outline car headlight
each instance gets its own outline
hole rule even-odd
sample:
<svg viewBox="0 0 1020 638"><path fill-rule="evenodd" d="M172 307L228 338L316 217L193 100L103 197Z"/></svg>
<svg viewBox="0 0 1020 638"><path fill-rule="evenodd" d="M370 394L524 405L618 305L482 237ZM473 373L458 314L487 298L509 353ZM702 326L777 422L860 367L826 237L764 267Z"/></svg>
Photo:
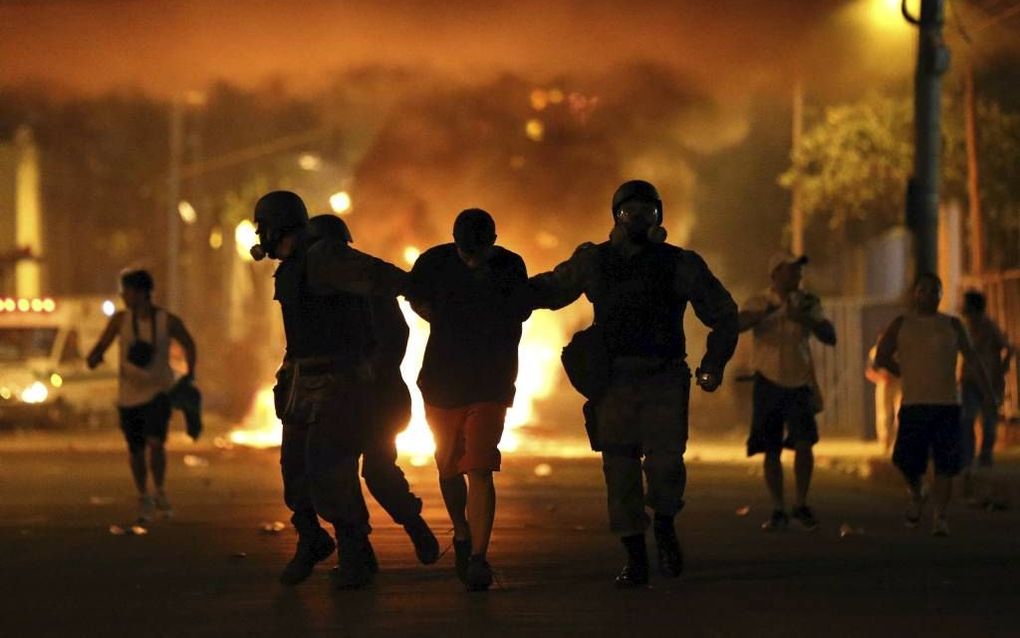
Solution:
<svg viewBox="0 0 1020 638"><path fill-rule="evenodd" d="M49 392L45 385L41 381L36 381L22 391L20 395L21 401L27 404L39 404L45 402L49 396Z"/></svg>

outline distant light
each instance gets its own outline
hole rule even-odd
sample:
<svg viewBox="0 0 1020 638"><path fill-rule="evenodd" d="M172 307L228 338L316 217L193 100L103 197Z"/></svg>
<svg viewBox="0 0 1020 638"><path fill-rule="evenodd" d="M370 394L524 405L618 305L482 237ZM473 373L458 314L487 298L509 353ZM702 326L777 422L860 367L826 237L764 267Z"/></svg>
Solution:
<svg viewBox="0 0 1020 638"><path fill-rule="evenodd" d="M113 316L116 310L115 303L111 300L105 300L102 304L102 311L105 316L109 317Z"/></svg>
<svg viewBox="0 0 1020 638"><path fill-rule="evenodd" d="M403 256L405 261L408 265L414 265L421 253L421 252L417 247L411 246L407 246L404 250Z"/></svg>
<svg viewBox="0 0 1020 638"><path fill-rule="evenodd" d="M322 163L321 157L315 154L307 153L300 155L298 162L301 169L308 171L321 171Z"/></svg>
<svg viewBox="0 0 1020 638"><path fill-rule="evenodd" d="M60 374L53 372L50 377L50 384L55 388L60 388L63 384L63 380Z"/></svg>
<svg viewBox="0 0 1020 638"><path fill-rule="evenodd" d="M258 238L254 224L250 220L244 219L236 226L234 235L236 250L242 261L249 262L254 261L250 253L251 248L258 243Z"/></svg>
<svg viewBox="0 0 1020 638"><path fill-rule="evenodd" d="M342 215L350 211L352 207L352 201L350 195L345 191L340 191L330 196L329 201L332 210L338 215Z"/></svg>
<svg viewBox="0 0 1020 638"><path fill-rule="evenodd" d="M27 299L19 299L17 302L17 308L19 311L26 312L31 309L31 302Z"/></svg>
<svg viewBox="0 0 1020 638"><path fill-rule="evenodd" d="M0 398L5 400L9 400L12 396L12 392L8 387L4 386L5 387L0 387Z"/></svg>
<svg viewBox="0 0 1020 638"><path fill-rule="evenodd" d="M209 237L209 244L212 249L217 250L222 247L224 240L222 228L216 226L211 229Z"/></svg>
<svg viewBox="0 0 1020 638"><path fill-rule="evenodd" d="M207 103L207 98L205 93L199 90L187 90L184 94L184 99L185 103L191 106L203 106Z"/></svg>
<svg viewBox="0 0 1020 638"><path fill-rule="evenodd" d="M547 107L550 101L548 93L542 89L534 89L530 95L530 103L532 108L537 111L542 111Z"/></svg>
<svg viewBox="0 0 1020 638"><path fill-rule="evenodd" d="M5 311L9 312L13 312L17 307L15 300L11 298L6 298L3 302L3 307Z"/></svg>
<svg viewBox="0 0 1020 638"><path fill-rule="evenodd" d="M34 299L30 301L31 310L34 312L43 312L43 303L41 299Z"/></svg>
<svg viewBox="0 0 1020 638"><path fill-rule="evenodd" d="M49 392L45 385L39 381L35 381L27 388L22 391L20 395L21 401L27 404L39 404L45 402L49 396Z"/></svg>
<svg viewBox="0 0 1020 638"><path fill-rule="evenodd" d="M178 205L178 211L182 221L189 225L194 224L197 220L197 213L193 206L188 201L182 200Z"/></svg>
<svg viewBox="0 0 1020 638"><path fill-rule="evenodd" d="M528 138L533 141L538 142L543 140L545 131L545 127L542 121L537 119L529 119L525 125L525 133Z"/></svg>
<svg viewBox="0 0 1020 638"><path fill-rule="evenodd" d="M901 6L901 0L866 0L863 6L858 5L860 9L866 11L867 15L865 19L871 26L891 31L900 31L905 34L913 31L902 15ZM919 2L908 0L907 5L910 12L914 15L918 15Z"/></svg>
<svg viewBox="0 0 1020 638"><path fill-rule="evenodd" d="M554 104L559 104L563 102L565 98L564 92L560 89L556 88L552 88L547 92L548 98L549 103Z"/></svg>
<svg viewBox="0 0 1020 638"><path fill-rule="evenodd" d="M47 298L42 301L43 307L43 312L54 312L56 308L56 304L54 300L49 298Z"/></svg>

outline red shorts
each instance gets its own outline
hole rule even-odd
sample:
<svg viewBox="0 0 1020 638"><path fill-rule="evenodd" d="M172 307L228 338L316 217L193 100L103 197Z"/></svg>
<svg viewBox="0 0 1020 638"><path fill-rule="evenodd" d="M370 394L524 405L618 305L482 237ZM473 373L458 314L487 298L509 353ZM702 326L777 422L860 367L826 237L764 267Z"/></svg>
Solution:
<svg viewBox="0 0 1020 638"><path fill-rule="evenodd" d="M473 471L499 471L501 456L497 447L502 435L507 407L497 403L476 403L463 407L448 409L426 405L426 417L436 443L435 457L440 477L449 478Z"/></svg>

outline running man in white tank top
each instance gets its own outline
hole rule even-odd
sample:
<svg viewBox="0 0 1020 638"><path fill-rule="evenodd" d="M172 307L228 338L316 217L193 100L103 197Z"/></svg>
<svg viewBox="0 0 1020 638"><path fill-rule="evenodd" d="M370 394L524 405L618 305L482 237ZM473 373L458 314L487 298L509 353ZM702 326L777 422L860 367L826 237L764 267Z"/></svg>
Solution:
<svg viewBox="0 0 1020 638"><path fill-rule="evenodd" d="M195 343L179 318L153 305L151 295L154 284L150 274L142 269L122 272L120 283L125 309L114 314L87 360L89 367L94 368L100 364L106 351L116 338L120 338L120 351L118 407L122 429L128 446L131 469L139 495L139 520L146 523L152 519L157 509L167 518L173 513L164 489L166 465L165 444L171 411L168 393L175 383L169 360L170 340L176 340L186 352L188 376L194 376L196 357ZM148 491L148 477L150 468L156 493L154 499Z"/></svg>
<svg viewBox="0 0 1020 638"><path fill-rule="evenodd" d="M958 355L968 362L976 361L976 355L959 318L937 312L942 294L942 283L936 275L927 273L918 277L913 290L913 309L892 322L880 339L875 364L900 377L902 386L902 401L899 416L900 422L893 453L893 461L906 478L912 496L905 517L908 526L917 527L926 495L921 484L931 455L935 470L934 490L935 502L933 535L948 536L946 513L952 491L952 478L962 470L962 435L959 386L957 376Z"/></svg>

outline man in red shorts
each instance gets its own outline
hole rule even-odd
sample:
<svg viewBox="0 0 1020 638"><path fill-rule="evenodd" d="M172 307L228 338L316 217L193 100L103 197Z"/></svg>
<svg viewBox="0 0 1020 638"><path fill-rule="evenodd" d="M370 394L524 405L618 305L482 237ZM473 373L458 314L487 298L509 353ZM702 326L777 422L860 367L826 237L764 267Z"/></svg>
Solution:
<svg viewBox="0 0 1020 638"><path fill-rule="evenodd" d="M530 314L526 294L527 274L524 262L518 255L497 245L494 219L482 209L468 209L459 214L453 227L454 243L437 246L423 253L412 268L410 299L413 309L430 323L431 331L418 381L426 406L426 416L436 442L436 459L444 501L453 524L457 575L470 591L487 591L493 578L486 556L495 513L495 493L492 473L500 469L500 454L497 448L502 434L506 410L513 402L518 364L518 347L522 332L521 325Z"/></svg>

